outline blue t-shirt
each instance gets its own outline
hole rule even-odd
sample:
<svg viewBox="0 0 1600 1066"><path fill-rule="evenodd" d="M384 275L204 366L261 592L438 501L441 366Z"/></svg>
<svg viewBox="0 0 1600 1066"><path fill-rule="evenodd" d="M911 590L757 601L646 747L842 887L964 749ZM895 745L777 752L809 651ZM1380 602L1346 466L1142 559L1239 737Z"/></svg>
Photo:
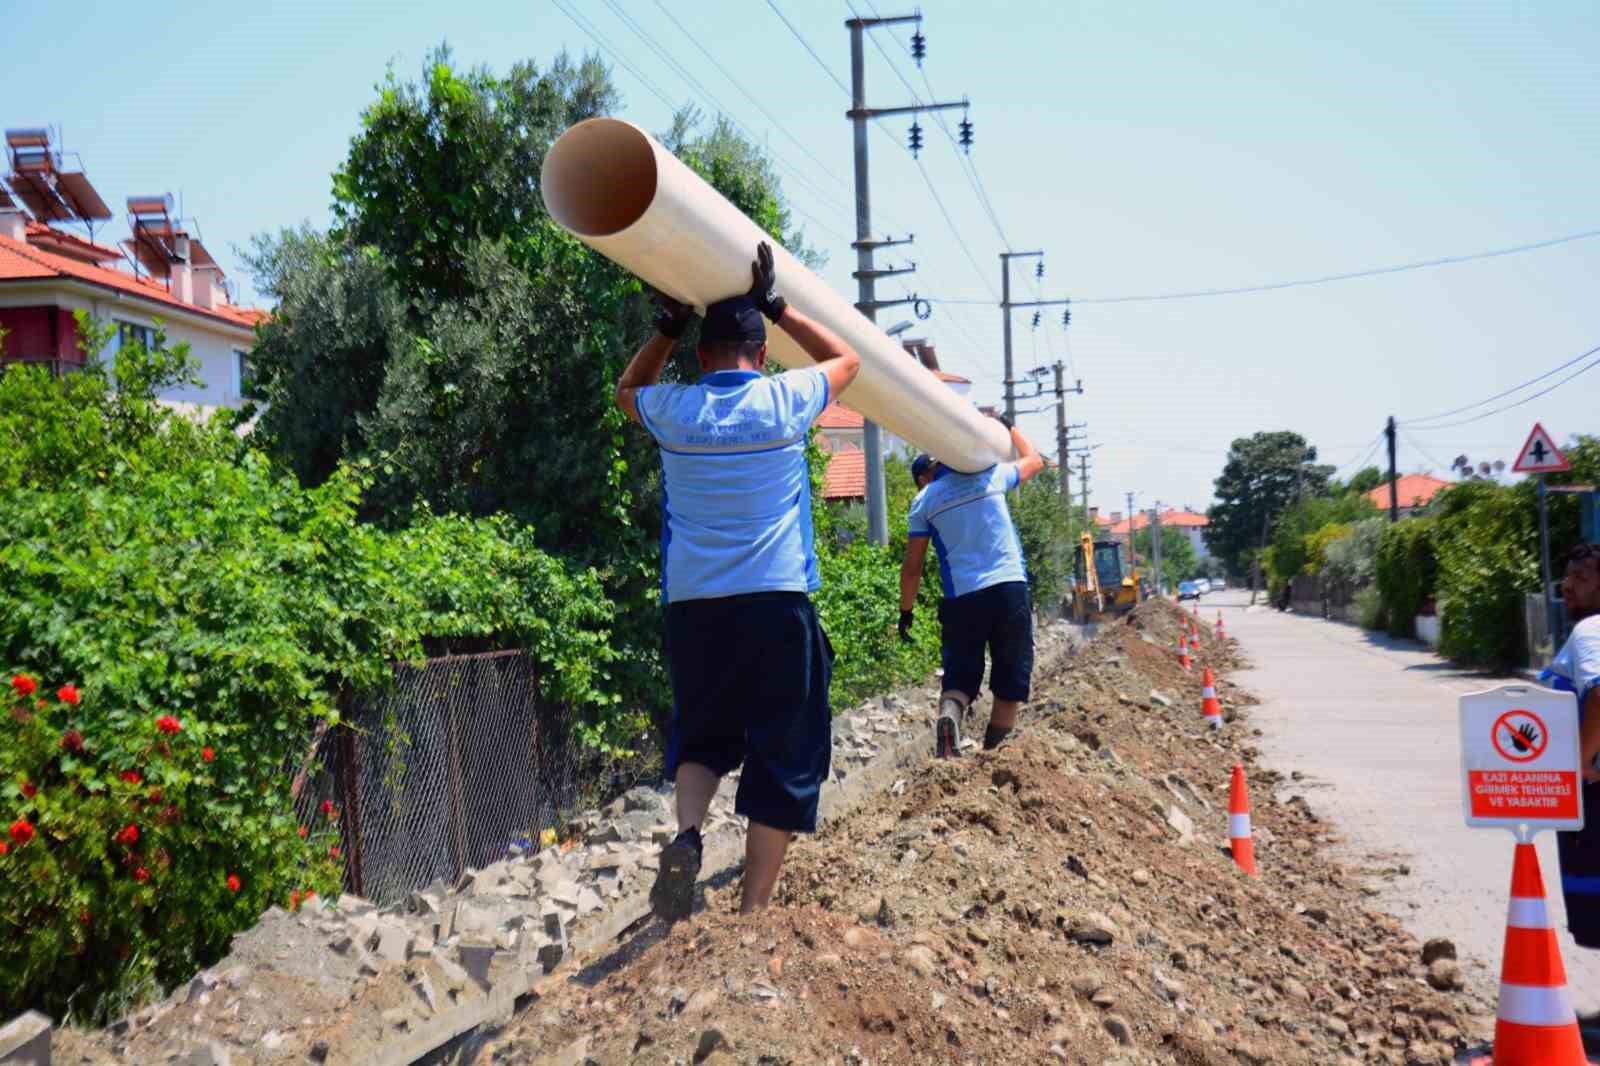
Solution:
<svg viewBox="0 0 1600 1066"><path fill-rule="evenodd" d="M659 444L663 468L662 603L773 591L813 592L821 585L813 545L809 476L805 456L808 428L828 403L828 378L814 366L769 376L756 371L717 371L690 385L658 385L638 389L636 405L642 423Z"/></svg>
<svg viewBox="0 0 1600 1066"><path fill-rule="evenodd" d="M1002 463L975 474L963 474L941 467L934 479L914 499L910 508L908 536L932 538L939 560L944 596L960 596L1004 582L1027 581L1022 550L1004 495L1020 483L1019 466L1014 463Z"/></svg>
<svg viewBox="0 0 1600 1066"><path fill-rule="evenodd" d="M1577 696L1581 719L1584 700L1600 683L1600 615L1593 615L1578 622L1574 627L1566 643L1551 663L1539 675L1540 683L1557 690L1574 692Z"/></svg>

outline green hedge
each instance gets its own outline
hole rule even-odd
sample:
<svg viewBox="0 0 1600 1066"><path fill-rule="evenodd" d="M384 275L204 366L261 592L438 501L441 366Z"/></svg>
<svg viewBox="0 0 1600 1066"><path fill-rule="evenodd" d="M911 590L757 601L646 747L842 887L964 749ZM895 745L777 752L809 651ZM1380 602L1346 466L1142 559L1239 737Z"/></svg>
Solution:
<svg viewBox="0 0 1600 1066"><path fill-rule="evenodd" d="M1434 525L1431 519L1419 517L1387 525L1381 536L1376 558L1376 581L1381 603L1381 621L1392 636L1414 637L1414 621L1426 598L1434 594L1437 568L1432 541Z"/></svg>

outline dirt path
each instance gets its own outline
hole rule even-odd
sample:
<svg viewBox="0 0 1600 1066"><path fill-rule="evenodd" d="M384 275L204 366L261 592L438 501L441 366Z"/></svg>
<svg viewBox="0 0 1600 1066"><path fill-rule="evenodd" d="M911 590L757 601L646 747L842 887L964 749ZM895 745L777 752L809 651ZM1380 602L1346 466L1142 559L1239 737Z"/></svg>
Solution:
<svg viewBox="0 0 1600 1066"><path fill-rule="evenodd" d="M649 923L610 953L548 978L537 1001L473 1058L474 1063L689 1063L744 1064L1031 1063L1443 1063L1471 1037L1487 1032L1459 993L1430 989L1418 946L1393 919L1367 910L1357 882L1324 856L1330 826L1305 804L1272 800L1276 774L1256 766L1247 723L1234 722L1216 737L1199 720L1199 675L1180 672L1172 652L1180 622L1171 607L1147 604L1131 621L1113 625L1064 669L1038 680L1028 729L996 753L911 767L887 796L796 847L771 911L747 920L733 915L737 884L711 885L703 912L670 930ZM1227 781L1235 760L1249 767L1262 878L1246 879L1227 856ZM1233 656L1207 635L1200 659L1225 671ZM1223 678L1219 685L1230 716L1248 699ZM1435 981L1449 985L1451 966L1436 966Z"/></svg>

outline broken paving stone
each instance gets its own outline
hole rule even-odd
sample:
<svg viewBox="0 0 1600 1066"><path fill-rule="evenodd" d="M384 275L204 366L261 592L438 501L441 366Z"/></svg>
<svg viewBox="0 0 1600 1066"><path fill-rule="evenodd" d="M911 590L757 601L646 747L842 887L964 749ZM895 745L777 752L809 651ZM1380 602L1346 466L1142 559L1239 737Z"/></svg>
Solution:
<svg viewBox="0 0 1600 1066"><path fill-rule="evenodd" d="M1167 825L1177 832L1179 837L1177 843L1181 846L1186 846L1192 843L1194 838L1194 824L1191 818L1177 806L1172 805L1167 809L1166 820Z"/></svg>
<svg viewBox="0 0 1600 1066"><path fill-rule="evenodd" d="M452 989L464 988L469 978L467 971L443 954L434 957L434 962L444 977L447 988Z"/></svg>
<svg viewBox="0 0 1600 1066"><path fill-rule="evenodd" d="M462 968L486 990L492 988L491 968L497 948L492 944L480 943L461 943L456 948Z"/></svg>
<svg viewBox="0 0 1600 1066"><path fill-rule="evenodd" d="M598 910L602 907L602 902L598 895L590 888L584 887L579 891L577 899L577 908L579 916L585 916Z"/></svg>
<svg viewBox="0 0 1600 1066"><path fill-rule="evenodd" d="M413 983L413 987L417 994L427 1006L430 1012L437 1013L437 997L430 979L425 974L418 976Z"/></svg>
<svg viewBox="0 0 1600 1066"><path fill-rule="evenodd" d="M215 1040L209 1040L204 1044L191 1050L185 1062L189 1066L232 1066L232 1054L226 1046Z"/></svg>
<svg viewBox="0 0 1600 1066"><path fill-rule="evenodd" d="M376 931L369 945L370 949L379 960L388 963L404 962L408 955L412 939L409 930L403 925L396 923L386 923Z"/></svg>
<svg viewBox="0 0 1600 1066"><path fill-rule="evenodd" d="M1423 944L1421 957L1424 965L1430 965L1438 959L1457 959L1457 948L1453 941L1447 938L1431 938Z"/></svg>
<svg viewBox="0 0 1600 1066"><path fill-rule="evenodd" d="M1113 943L1118 932L1117 926L1106 916L1097 912L1089 912L1074 919L1068 929L1068 935L1077 942L1103 945Z"/></svg>
<svg viewBox="0 0 1600 1066"><path fill-rule="evenodd" d="M1438 991L1452 991L1462 987L1463 981L1459 963L1453 958L1438 958L1429 965L1426 978L1429 985Z"/></svg>
<svg viewBox="0 0 1600 1066"><path fill-rule="evenodd" d="M1170 707L1174 704L1171 699L1159 691L1152 689L1149 695L1149 700L1163 707Z"/></svg>

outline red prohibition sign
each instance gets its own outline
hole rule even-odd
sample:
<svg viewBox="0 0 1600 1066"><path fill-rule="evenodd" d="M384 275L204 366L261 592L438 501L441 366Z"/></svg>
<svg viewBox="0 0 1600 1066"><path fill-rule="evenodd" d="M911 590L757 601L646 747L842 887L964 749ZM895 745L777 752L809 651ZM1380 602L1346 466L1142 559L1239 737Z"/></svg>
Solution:
<svg viewBox="0 0 1600 1066"><path fill-rule="evenodd" d="M1539 716L1526 709L1513 709L1502 714L1495 721L1491 731L1491 737L1494 748L1503 757L1511 762L1524 763L1537 759L1548 746L1549 734L1545 724Z"/></svg>

